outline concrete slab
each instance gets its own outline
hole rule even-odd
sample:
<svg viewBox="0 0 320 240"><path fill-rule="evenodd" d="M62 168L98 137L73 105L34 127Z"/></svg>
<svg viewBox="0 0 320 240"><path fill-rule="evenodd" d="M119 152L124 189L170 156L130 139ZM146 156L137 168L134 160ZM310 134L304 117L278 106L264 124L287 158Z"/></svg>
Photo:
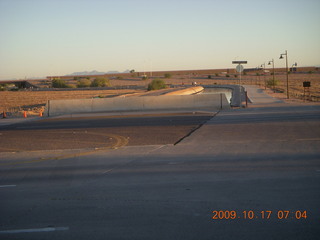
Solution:
<svg viewBox="0 0 320 240"><path fill-rule="evenodd" d="M265 94L264 90L255 86L247 85L243 85L248 94L248 96L250 100L251 103L255 105L264 104L285 103L282 100L272 97L266 93Z"/></svg>

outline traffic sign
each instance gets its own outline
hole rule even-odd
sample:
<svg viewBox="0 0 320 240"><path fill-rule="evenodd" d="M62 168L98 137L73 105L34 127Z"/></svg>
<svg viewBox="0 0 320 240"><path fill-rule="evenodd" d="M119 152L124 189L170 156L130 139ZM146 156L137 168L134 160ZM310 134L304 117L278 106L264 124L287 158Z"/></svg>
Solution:
<svg viewBox="0 0 320 240"><path fill-rule="evenodd" d="M237 65L236 70L236 71L240 73L243 72L244 68L241 64Z"/></svg>

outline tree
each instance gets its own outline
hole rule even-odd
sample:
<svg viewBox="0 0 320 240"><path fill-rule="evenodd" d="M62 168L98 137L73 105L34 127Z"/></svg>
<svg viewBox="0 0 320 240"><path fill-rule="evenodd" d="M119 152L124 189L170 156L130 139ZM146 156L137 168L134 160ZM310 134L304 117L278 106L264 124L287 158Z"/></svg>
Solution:
<svg viewBox="0 0 320 240"><path fill-rule="evenodd" d="M0 84L0 91L5 91L7 87L7 84Z"/></svg>
<svg viewBox="0 0 320 240"><path fill-rule="evenodd" d="M91 85L91 81L88 79L85 78L83 79L78 80L77 85L78 88L83 88L90 87Z"/></svg>
<svg viewBox="0 0 320 240"><path fill-rule="evenodd" d="M148 86L148 91L155 90L163 89L167 87L166 86L165 82L161 79L154 79Z"/></svg>
<svg viewBox="0 0 320 240"><path fill-rule="evenodd" d="M52 82L52 87L55 88L68 88L71 87L67 84L66 83L64 80L60 79L53 79Z"/></svg>
<svg viewBox="0 0 320 240"><path fill-rule="evenodd" d="M110 86L110 84L109 79L102 77L98 77L92 81L91 86L92 87L103 87Z"/></svg>
<svg viewBox="0 0 320 240"><path fill-rule="evenodd" d="M171 78L172 75L169 73L165 73L164 76L164 78Z"/></svg>
<svg viewBox="0 0 320 240"><path fill-rule="evenodd" d="M142 75L142 80L148 80L148 76L146 75Z"/></svg>

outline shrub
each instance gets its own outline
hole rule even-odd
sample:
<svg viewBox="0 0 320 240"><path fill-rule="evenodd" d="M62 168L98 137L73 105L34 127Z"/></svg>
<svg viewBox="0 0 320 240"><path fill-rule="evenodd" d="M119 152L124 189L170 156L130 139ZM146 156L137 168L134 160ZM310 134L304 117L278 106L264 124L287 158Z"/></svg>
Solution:
<svg viewBox="0 0 320 240"><path fill-rule="evenodd" d="M53 79L52 82L52 87L55 88L69 88L69 85L67 84L66 83L64 80L60 79Z"/></svg>
<svg viewBox="0 0 320 240"><path fill-rule="evenodd" d="M211 79L213 77L210 75L208 75L208 79Z"/></svg>
<svg viewBox="0 0 320 240"><path fill-rule="evenodd" d="M172 75L169 73L165 73L164 76L164 78L171 78Z"/></svg>
<svg viewBox="0 0 320 240"><path fill-rule="evenodd" d="M107 79L103 77L99 77L95 79L94 79L91 84L91 87L103 87L110 86L110 84L109 79Z"/></svg>
<svg viewBox="0 0 320 240"><path fill-rule="evenodd" d="M148 76L146 75L142 75L142 80L147 80L148 78Z"/></svg>
<svg viewBox="0 0 320 240"><path fill-rule="evenodd" d="M148 86L148 91L155 90L163 89L166 88L166 85L164 81L160 79L154 79Z"/></svg>
<svg viewBox="0 0 320 240"><path fill-rule="evenodd" d="M134 69L130 70L131 76L131 77L135 77L136 76L135 71Z"/></svg>
<svg viewBox="0 0 320 240"><path fill-rule="evenodd" d="M6 86L8 85L5 84L0 84L0 91L5 91L6 90Z"/></svg>
<svg viewBox="0 0 320 240"><path fill-rule="evenodd" d="M271 79L267 81L267 86L270 87L274 87L278 85L279 83L279 81L275 79L276 80Z"/></svg>
<svg viewBox="0 0 320 240"><path fill-rule="evenodd" d="M78 80L77 85L78 88L84 88L89 87L91 86L91 82L90 80L85 78L86 79L82 79Z"/></svg>
<svg viewBox="0 0 320 240"><path fill-rule="evenodd" d="M77 88L77 85L75 84L68 84L68 88Z"/></svg>

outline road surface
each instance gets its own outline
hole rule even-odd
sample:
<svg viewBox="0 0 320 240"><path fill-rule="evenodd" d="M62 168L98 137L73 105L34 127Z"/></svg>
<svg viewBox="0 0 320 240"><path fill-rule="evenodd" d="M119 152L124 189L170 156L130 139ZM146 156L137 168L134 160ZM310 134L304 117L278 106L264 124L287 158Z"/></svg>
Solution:
<svg viewBox="0 0 320 240"><path fill-rule="evenodd" d="M119 146L97 149L79 149L12 152L0 152L0 204L1 208L0 227L0 239L178 239L317 239L320 233L319 225L320 219L320 106L278 106L274 105L266 108L253 108L222 111L210 119L199 117L205 124L175 145L171 144L176 140L153 143L150 136L140 145L128 146L119 140ZM18 126L30 129L16 129L18 125L6 131L30 131L38 126L37 131L48 131L52 127L54 131L62 131L70 128L69 124L75 122L45 122L40 125L33 123ZM122 122L133 128L141 125L141 119L137 118ZM144 128L144 135L160 134L166 129L163 125L159 132L151 132L152 128ZM91 131L94 127L82 126L83 120L76 131ZM101 124L100 119L95 127L103 133L108 127L96 127ZM185 126L196 126L199 122L189 121ZM154 127L149 118L144 124ZM123 133L112 132L123 137ZM184 123L181 118L177 123ZM88 142L93 141L89 136Z"/></svg>
<svg viewBox="0 0 320 240"><path fill-rule="evenodd" d="M116 144L132 146L139 145L171 144L175 143L211 118L215 114L208 112L191 112L187 113L153 114L146 116L124 116L112 117L108 116L90 117L56 118L26 122L9 126L0 127L0 152L8 152L44 150L67 149L98 148L111 148Z"/></svg>

